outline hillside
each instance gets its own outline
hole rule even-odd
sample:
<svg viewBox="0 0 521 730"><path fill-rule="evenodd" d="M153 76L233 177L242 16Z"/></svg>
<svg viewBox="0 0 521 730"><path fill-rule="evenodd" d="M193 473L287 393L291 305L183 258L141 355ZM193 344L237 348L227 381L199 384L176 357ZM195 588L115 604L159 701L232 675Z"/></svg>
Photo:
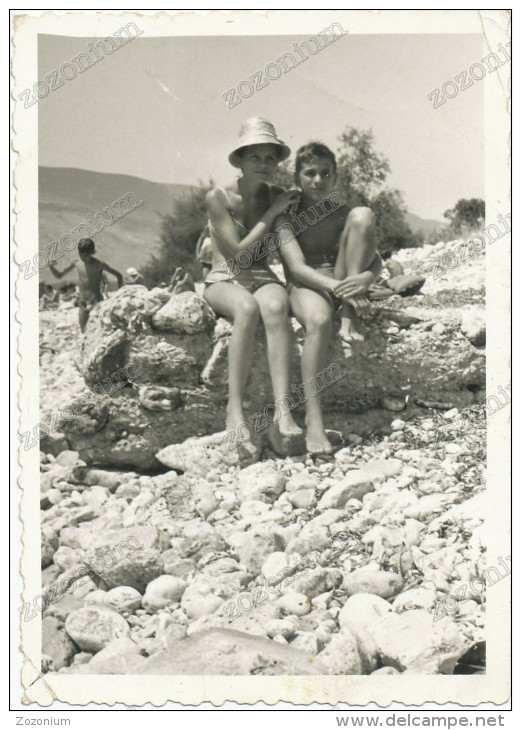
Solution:
<svg viewBox="0 0 521 730"><path fill-rule="evenodd" d="M421 230L428 232L438 230L446 226L448 223L432 219L424 219L408 211L405 216L407 222L414 233Z"/></svg>
<svg viewBox="0 0 521 730"><path fill-rule="evenodd" d="M131 211L110 224L103 224L104 228L91 236L96 242L99 256L122 272L130 266L141 267L157 247L161 216L170 212L173 199L189 193L191 186L179 184L168 184L156 183L132 176L100 173L72 168L59 168L39 167L39 250L43 251L53 242L82 224L91 222L90 229L95 230L92 222L96 215L130 193L144 203L132 210L136 203L130 205ZM56 263L57 268L62 269L75 257L74 251L65 253ZM42 279L50 282L55 280L47 269L41 269ZM111 220L110 214L106 211L104 215L106 222ZM122 202L119 209L127 210Z"/></svg>
<svg viewBox="0 0 521 730"><path fill-rule="evenodd" d="M91 236L96 241L99 256L122 272L131 266L138 268L144 265L152 254L157 250L161 216L170 212L174 198L189 194L192 187L188 185L156 183L133 176L102 173L73 168L59 168L39 167L39 248L42 252L53 242L82 224L93 220L96 214L130 193L144 203L130 212ZM444 223L434 220L423 219L412 213L406 213L406 219L414 233L419 230L431 231L442 227ZM60 270L74 258L74 252L67 252L55 263ZM51 283L55 281L48 269L41 269L41 280ZM105 212L105 220L110 220L112 216ZM80 236L75 235L76 243Z"/></svg>

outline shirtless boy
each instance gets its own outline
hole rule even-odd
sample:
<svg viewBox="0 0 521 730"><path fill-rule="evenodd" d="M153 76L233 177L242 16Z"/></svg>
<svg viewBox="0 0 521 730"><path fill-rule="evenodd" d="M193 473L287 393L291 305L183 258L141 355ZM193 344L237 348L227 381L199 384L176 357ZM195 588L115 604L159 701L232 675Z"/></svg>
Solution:
<svg viewBox="0 0 521 730"><path fill-rule="evenodd" d="M301 359L303 382L311 382L326 365L325 360L333 330L333 319L336 308L341 308L342 324L340 334L344 341L362 338L356 327L355 310L363 310L369 303L364 295L380 273L382 261L376 249L374 215L368 207L357 207L350 210L344 205L334 208L331 200L319 206L334 190L336 179L336 160L333 152L323 144L314 142L298 149L296 157L295 179L302 192L300 202L296 211L297 221L286 214L279 217L276 222L281 248L281 253L287 274L292 312L307 332ZM306 442L308 451L313 454L331 453L332 447L325 433L319 392L306 400ZM301 212L309 223L302 232L294 233ZM319 220L316 211L328 210Z"/></svg>
<svg viewBox="0 0 521 730"><path fill-rule="evenodd" d="M79 320L81 331L84 332L92 307L103 299L101 289L103 272L105 271L116 277L118 284L118 288L122 286L123 280L121 273L95 257L95 245L93 239L85 238L78 241L78 252L80 261L74 262L60 272L50 263L49 267L54 276L61 278L75 268L78 276L79 300Z"/></svg>

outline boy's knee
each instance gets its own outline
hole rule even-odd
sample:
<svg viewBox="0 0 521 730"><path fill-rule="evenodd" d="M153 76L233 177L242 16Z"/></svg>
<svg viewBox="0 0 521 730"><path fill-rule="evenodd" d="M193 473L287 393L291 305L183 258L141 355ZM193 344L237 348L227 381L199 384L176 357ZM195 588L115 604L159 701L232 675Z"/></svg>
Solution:
<svg viewBox="0 0 521 730"><path fill-rule="evenodd" d="M289 307L288 302L281 298L282 299L275 299L270 301L264 306L263 311L263 316L266 317L277 318L286 317L288 313Z"/></svg>
<svg viewBox="0 0 521 730"><path fill-rule="evenodd" d="M332 317L328 314L324 312L316 312L310 315L306 322L306 329L309 331L316 331L325 332L329 331L332 327Z"/></svg>
<svg viewBox="0 0 521 730"><path fill-rule="evenodd" d="M348 216L348 222L351 227L355 226L361 228L367 228L373 226L375 222L375 218L374 214L370 208L360 206L352 209Z"/></svg>
<svg viewBox="0 0 521 730"><path fill-rule="evenodd" d="M236 318L247 320L255 320L258 318L260 311L259 306L256 300L252 297L241 302L236 312Z"/></svg>

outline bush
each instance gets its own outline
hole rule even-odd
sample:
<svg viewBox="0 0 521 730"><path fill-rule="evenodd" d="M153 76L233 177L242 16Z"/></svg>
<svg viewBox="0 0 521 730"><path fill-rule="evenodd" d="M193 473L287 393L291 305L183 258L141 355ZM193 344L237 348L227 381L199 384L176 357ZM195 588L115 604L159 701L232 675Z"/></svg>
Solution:
<svg viewBox="0 0 521 730"><path fill-rule="evenodd" d="M406 209L401 192L384 186L387 176L391 169L388 160L374 149L374 138L372 130L362 131L349 126L339 138L340 146L337 151L338 173L338 185L349 207L366 206L371 208L376 218L376 235L379 252L384 257L388 257L397 249L421 245L421 239L414 235L405 218Z"/></svg>
<svg viewBox="0 0 521 730"><path fill-rule="evenodd" d="M195 259L195 252L198 239L207 222L207 213L205 203L205 198L208 191L216 185L211 180L206 184L200 182L199 186L192 189L190 193L174 199L171 214L162 216L160 231L160 247L158 253L152 256L149 262L143 269L143 273L147 282L153 285L168 280L178 266L182 266L196 278L200 277L200 268Z"/></svg>

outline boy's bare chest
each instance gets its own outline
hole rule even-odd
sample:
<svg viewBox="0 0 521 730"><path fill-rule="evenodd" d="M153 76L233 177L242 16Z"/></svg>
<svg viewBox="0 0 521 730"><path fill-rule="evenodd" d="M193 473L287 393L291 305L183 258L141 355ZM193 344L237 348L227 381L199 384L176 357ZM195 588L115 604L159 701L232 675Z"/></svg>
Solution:
<svg viewBox="0 0 521 730"><path fill-rule="evenodd" d="M338 248L340 236L343 230L343 220L335 215L331 215L320 220L315 223L311 222L313 217L309 216L309 222L304 218L299 217L300 227L305 227L302 231L298 233L298 239L300 244L306 247L313 246L329 248Z"/></svg>

